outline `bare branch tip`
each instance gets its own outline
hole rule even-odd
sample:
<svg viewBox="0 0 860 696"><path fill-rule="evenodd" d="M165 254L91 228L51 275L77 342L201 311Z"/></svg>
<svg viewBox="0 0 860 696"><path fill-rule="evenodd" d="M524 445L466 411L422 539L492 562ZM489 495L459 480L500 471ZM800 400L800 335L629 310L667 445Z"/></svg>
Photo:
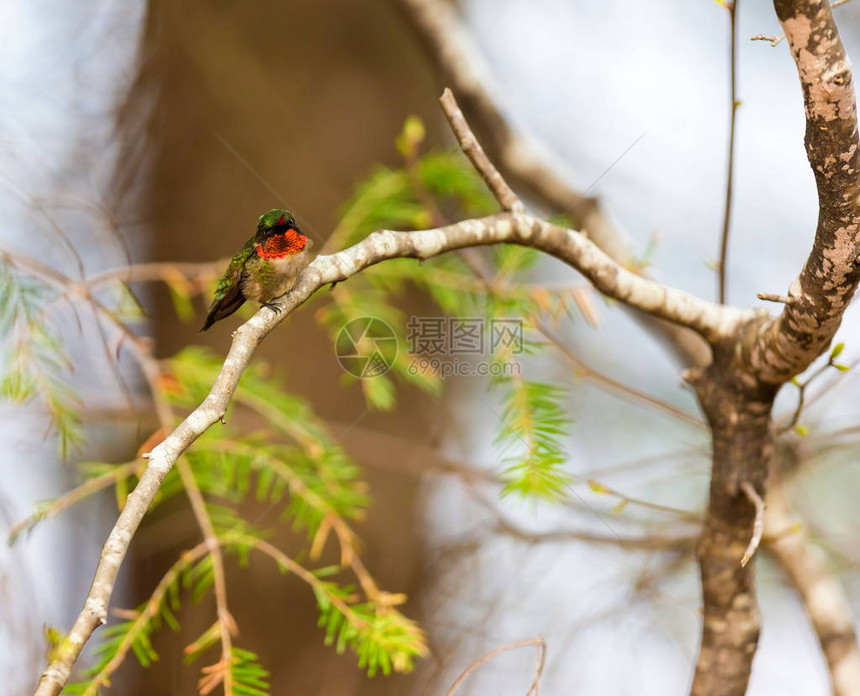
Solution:
<svg viewBox="0 0 860 696"><path fill-rule="evenodd" d="M753 534L740 562L741 567L746 567L756 552L761 542L764 529L764 521L765 505L764 501L755 488L750 482L744 481L740 488L755 507L756 511L753 526Z"/></svg>
<svg viewBox="0 0 860 696"><path fill-rule="evenodd" d="M770 42L771 46L775 47L785 38L785 34L778 36L770 36L762 34L760 34L750 37L750 41L766 41Z"/></svg>
<svg viewBox="0 0 860 696"><path fill-rule="evenodd" d="M450 88L446 88L440 98L440 104L460 147L482 178L502 208L506 211L518 214L525 212L525 207L489 158L471 129Z"/></svg>
<svg viewBox="0 0 860 696"><path fill-rule="evenodd" d="M701 379L702 375L702 370L698 368L689 368L682 371L681 376L683 382L694 387Z"/></svg>
<svg viewBox="0 0 860 696"><path fill-rule="evenodd" d="M497 648L474 661L463 671L448 690L445 696L452 696L473 671L490 660L503 653L513 649L530 646L534 646L536 650L536 660L532 682L526 696L537 695L540 681L545 665L548 646L545 640L541 636L528 639L516 641Z"/></svg>
<svg viewBox="0 0 860 696"><path fill-rule="evenodd" d="M781 303L786 304L790 303L790 299L788 296L771 293L757 293L757 297L762 300L767 301Z"/></svg>

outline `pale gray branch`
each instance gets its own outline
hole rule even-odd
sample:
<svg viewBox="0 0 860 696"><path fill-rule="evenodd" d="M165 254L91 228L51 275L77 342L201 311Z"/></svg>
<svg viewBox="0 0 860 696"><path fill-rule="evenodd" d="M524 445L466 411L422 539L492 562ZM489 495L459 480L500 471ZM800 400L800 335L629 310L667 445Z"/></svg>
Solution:
<svg viewBox="0 0 860 696"><path fill-rule="evenodd" d="M524 213L525 209L522 203L486 155L481 145L471 130L451 90L446 87L440 100L441 106L456 137L461 149L466 155L492 192L499 203L505 211L516 213Z"/></svg>

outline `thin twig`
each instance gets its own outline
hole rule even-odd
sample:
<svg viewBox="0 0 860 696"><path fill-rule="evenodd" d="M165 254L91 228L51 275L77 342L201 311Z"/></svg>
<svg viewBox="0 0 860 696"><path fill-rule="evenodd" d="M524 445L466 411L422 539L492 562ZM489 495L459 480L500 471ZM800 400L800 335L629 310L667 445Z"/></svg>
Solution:
<svg viewBox="0 0 860 696"><path fill-rule="evenodd" d="M446 87L440 99L441 106L452 130L456 137L461 148L490 189L497 200L504 210L514 213L523 213L525 209L522 203L486 155L482 147L472 132L451 90Z"/></svg>
<svg viewBox="0 0 860 696"><path fill-rule="evenodd" d="M770 293L757 293L757 297L762 300L767 301L786 304L790 302L790 298L785 295Z"/></svg>
<svg viewBox="0 0 860 696"><path fill-rule="evenodd" d="M860 367L860 359L856 359L847 364L849 368L848 374L842 372L816 392L806 399L804 408L808 411L811 407L827 397L832 395L835 390L844 386L848 378L855 376L857 374L856 370Z"/></svg>
<svg viewBox="0 0 860 696"><path fill-rule="evenodd" d="M632 537L622 536L618 534L604 535L591 532L568 529L561 529L544 532L534 532L523 529L508 520L477 488L475 480L464 479L463 484L469 497L489 514L494 520L493 532L508 536L524 543L532 544L545 543L565 543L574 542L613 546L619 546L628 551L642 550L647 551L676 551L693 549L697 536L660 537L656 535ZM701 523L701 517L692 515L686 516L686 521ZM668 509L661 506L652 506L664 512ZM669 512L677 512L669 507Z"/></svg>
<svg viewBox="0 0 860 696"><path fill-rule="evenodd" d="M791 430L796 427L805 407L805 400L806 390L808 386L835 364L832 354L827 362L812 373L807 379L802 382L796 379L791 381L798 387L798 402L791 418L787 423L778 423L776 431L777 435L781 435Z"/></svg>
<svg viewBox="0 0 860 696"><path fill-rule="evenodd" d="M633 505L658 512L667 513L675 516L686 521L700 523L702 520L702 514L691 511L664 505L637 498L631 497L606 485L595 480L589 480L588 485L593 492L600 494L610 495L619 499L624 503Z"/></svg>
<svg viewBox="0 0 860 696"><path fill-rule="evenodd" d="M736 144L736 129L737 111L740 104L737 98L737 55L736 34L739 0L734 0L726 5L730 15L730 101L731 99L728 151L724 212L720 246L720 255L718 265L718 301L721 305L726 303L727 291L727 275L728 255L733 197L734 175L734 164Z"/></svg>
<svg viewBox="0 0 860 696"><path fill-rule="evenodd" d="M450 89L446 89L440 100L443 110L460 145L473 164L481 173L500 205L507 210L522 209L522 204L486 155L470 128ZM613 393L625 395L650 405L656 406L681 419L704 428L703 422L670 405L627 386L591 368L577 358L538 321L537 329L554 344L573 365L579 375L592 380L597 384ZM460 249L460 253L467 265L477 278L480 288L487 293L492 292L494 284L480 264L480 259L469 257L466 253L474 249ZM443 224L447 221L427 195L423 197L425 207L437 222ZM508 286L504 279L497 279L496 283L503 287Z"/></svg>
<svg viewBox="0 0 860 696"><path fill-rule="evenodd" d="M681 536L660 536L656 535L640 536L613 536L573 530L554 530L543 532L535 532L519 528L505 521L499 521L491 531L496 534L507 536L527 544L581 543L611 546L619 546L626 550L665 552L670 551L692 551L695 546L697 535Z"/></svg>
<svg viewBox="0 0 860 696"><path fill-rule="evenodd" d="M785 39L785 33L782 33L777 36L772 36L761 34L755 35L749 38L752 41L769 41L772 47L775 47ZM850 2L850 0L835 0L830 6L832 9Z"/></svg>
<svg viewBox="0 0 860 696"><path fill-rule="evenodd" d="M227 263L227 259L215 262L188 262L184 263L170 262L159 262L137 263L111 269L90 275L79 283L92 289L116 278L126 283L159 281L170 282L178 277L189 278L202 278L215 276L223 270ZM77 287L77 282L71 287Z"/></svg>
<svg viewBox="0 0 860 696"><path fill-rule="evenodd" d="M247 545L259 551L273 559L282 571L289 571L303 580L313 588L315 593L326 596L329 600L352 626L358 629L366 631L373 628L368 622L337 594L332 592L327 582L294 561L281 550L269 543L261 539L250 538L245 541ZM422 647L418 649L421 656L426 655L426 649L423 645L423 631L412 622L401 618L401 627L412 637L421 637ZM399 602L400 598L396 596L381 596L387 593L380 593L379 599L380 605L388 601L388 608Z"/></svg>
<svg viewBox="0 0 860 696"><path fill-rule="evenodd" d="M741 485L741 489L753 504L756 510L753 528L753 534L740 562L742 567L746 566L752 558L761 543L764 527L765 503L752 484L745 480Z"/></svg>
<svg viewBox="0 0 860 696"><path fill-rule="evenodd" d="M681 421L695 426L699 428L705 428L703 421L696 417L668 403L620 382L609 376L591 367L578 357L557 337L544 325L538 321L536 328L573 368L577 375L590 380L607 391L627 398L632 401L637 401L657 409Z"/></svg>
<svg viewBox="0 0 860 696"><path fill-rule="evenodd" d="M772 47L776 46L785 38L785 34L783 33L778 36L774 36L761 34L755 35L749 38L752 41L769 41Z"/></svg>
<svg viewBox="0 0 860 696"><path fill-rule="evenodd" d="M26 518L17 523L9 530L7 538L9 545L13 543L20 534L29 530L46 517L55 514L72 507L83 500L111 485L121 478L128 476L143 467L143 463L139 461L135 461L117 466L108 471L85 482L52 501Z"/></svg>
<svg viewBox="0 0 860 696"><path fill-rule="evenodd" d="M452 696L469 675L485 663L505 652L522 647L535 646L537 654L533 680L526 696L537 696L540 680L544 667L547 649L547 644L543 638L535 637L510 643L491 651L469 665L457 678L447 692L445 696Z"/></svg>
<svg viewBox="0 0 860 696"><path fill-rule="evenodd" d="M213 580L217 618L220 629L221 656L224 696L233 696L233 677L232 666L233 658L232 635L238 632L235 621L229 611L227 599L226 577L224 567L223 554L202 494L187 459L181 456L177 463L177 469L190 502L196 520L203 534L205 543L212 560Z"/></svg>
<svg viewBox="0 0 860 696"><path fill-rule="evenodd" d="M795 428L798 424L799 420L804 408L805 392L807 384L806 382L795 382L798 389L798 403L792 414L792 416L788 422L784 424L780 424L777 428L777 435L781 435Z"/></svg>

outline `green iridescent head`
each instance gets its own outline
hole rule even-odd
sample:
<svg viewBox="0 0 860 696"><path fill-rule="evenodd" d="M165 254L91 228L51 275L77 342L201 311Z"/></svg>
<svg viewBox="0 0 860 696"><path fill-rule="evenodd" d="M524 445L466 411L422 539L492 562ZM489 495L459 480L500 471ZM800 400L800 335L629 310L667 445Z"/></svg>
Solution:
<svg viewBox="0 0 860 696"><path fill-rule="evenodd" d="M258 237L266 237L275 234L282 233L289 229L294 229L298 230L294 217L290 211L283 209L272 209L259 217L256 232Z"/></svg>

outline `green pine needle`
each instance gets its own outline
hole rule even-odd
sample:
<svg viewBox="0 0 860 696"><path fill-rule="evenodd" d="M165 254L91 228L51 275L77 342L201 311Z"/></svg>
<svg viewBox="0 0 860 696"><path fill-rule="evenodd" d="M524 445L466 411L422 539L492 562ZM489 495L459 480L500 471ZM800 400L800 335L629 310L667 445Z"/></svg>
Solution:
<svg viewBox="0 0 860 696"><path fill-rule="evenodd" d="M505 457L506 468L502 475L505 485L503 495L515 494L525 498L535 498L557 501L565 498L571 478L563 469L567 457L561 441L568 435L569 420L562 406L565 391L559 387L539 382L516 379L507 384L508 391L505 396L502 417L504 425L497 438L497 444L503 452L516 451Z"/></svg>
<svg viewBox="0 0 860 696"><path fill-rule="evenodd" d="M22 403L37 399L44 405L57 436L59 453L65 459L82 438L82 424L79 416L80 406L72 391L64 381L72 367L61 341L51 328L43 312L51 297L50 289L36 279L20 274L8 263L0 261L0 335L4 335L7 348L0 355L4 367L0 375L0 397L10 401Z"/></svg>

